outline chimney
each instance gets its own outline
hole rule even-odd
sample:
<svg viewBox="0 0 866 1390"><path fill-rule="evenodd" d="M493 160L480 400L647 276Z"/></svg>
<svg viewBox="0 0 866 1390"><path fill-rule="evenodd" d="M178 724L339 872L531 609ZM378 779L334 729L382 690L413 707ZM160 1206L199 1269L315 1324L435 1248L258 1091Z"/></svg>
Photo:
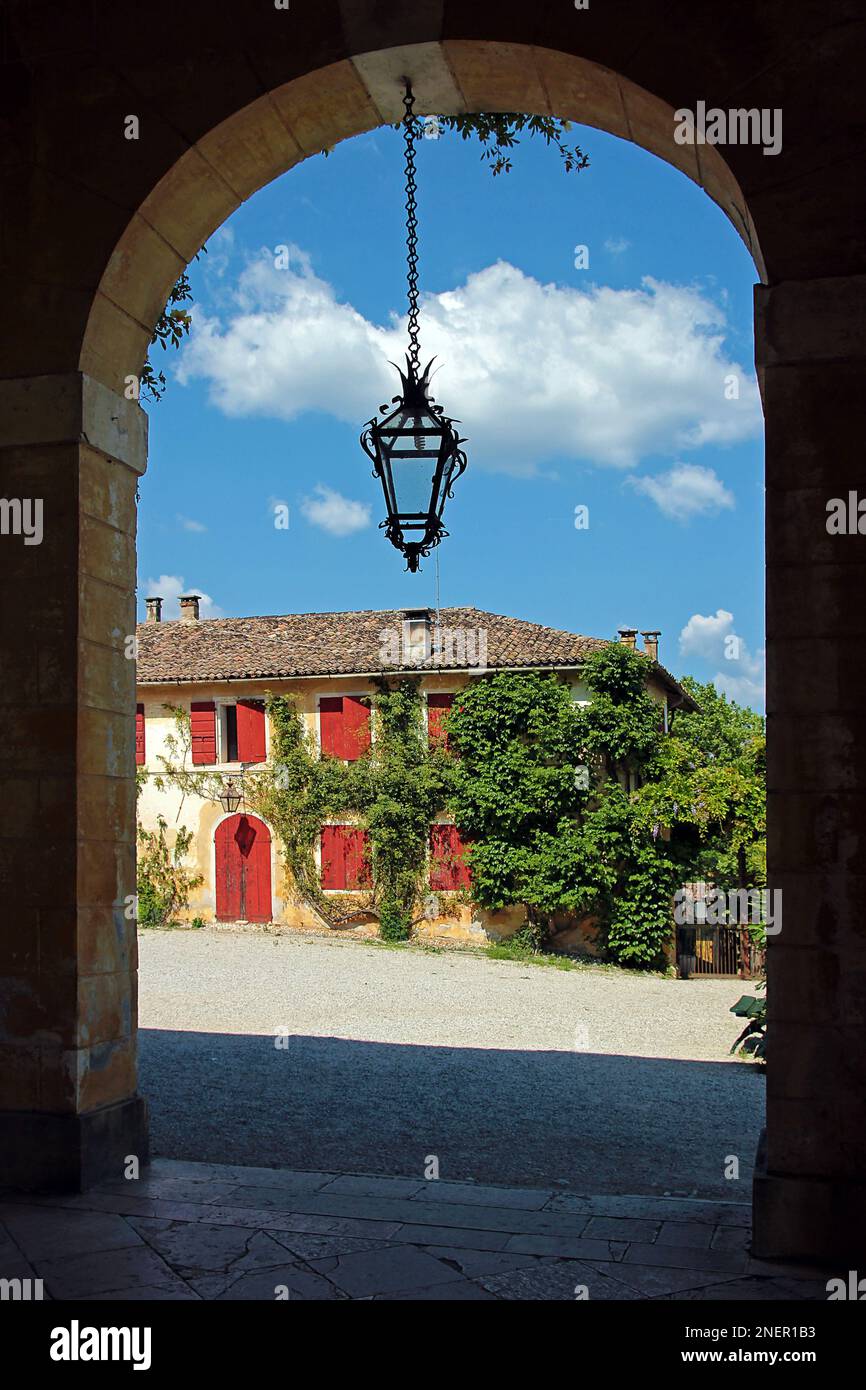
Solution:
<svg viewBox="0 0 866 1390"><path fill-rule="evenodd" d="M163 601L162 597L148 597L145 599L146 609L146 624L160 623L161 619L162 605Z"/></svg>
<svg viewBox="0 0 866 1390"><path fill-rule="evenodd" d="M658 660L658 651L660 631L642 631L641 635L644 639L644 649L646 656L656 663Z"/></svg>
<svg viewBox="0 0 866 1390"><path fill-rule="evenodd" d="M181 596L179 600L180 606L180 620L184 623L193 623L199 621L199 612L200 596L196 595L189 595L187 596Z"/></svg>
<svg viewBox="0 0 866 1390"><path fill-rule="evenodd" d="M403 610L402 637L402 655L404 664L408 666L424 663L429 659L431 652L431 614L429 608Z"/></svg>
<svg viewBox="0 0 866 1390"><path fill-rule="evenodd" d="M618 629L619 641L631 649L636 650L637 629Z"/></svg>

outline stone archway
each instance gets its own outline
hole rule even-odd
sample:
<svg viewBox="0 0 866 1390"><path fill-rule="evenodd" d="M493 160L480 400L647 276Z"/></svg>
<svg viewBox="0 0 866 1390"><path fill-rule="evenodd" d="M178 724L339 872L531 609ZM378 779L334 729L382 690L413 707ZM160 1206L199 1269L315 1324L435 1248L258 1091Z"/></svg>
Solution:
<svg viewBox="0 0 866 1390"><path fill-rule="evenodd" d="M857 488L866 411L861 383L866 347L866 221L854 114L863 28L852 0L829 0L790 34L785 11L710 19L685 5L663 25L641 5L583 10L480 3L466 9L432 0L416 8L331 0L304 14L191 0L171 39L143 32L133 7L71 0L58 27L47 0L35 0L6 23L3 296L12 333L0 351L0 492L43 501L46 534L38 548L4 542L0 632L7 737L0 789L0 861L3 1091L0 1095L0 1182L84 1186L146 1148L145 1123L135 1079L136 936L125 906L134 888L134 665L124 655L134 627L135 485L146 463L146 416L123 392L125 378L138 372L167 289L204 240L255 189L320 148L399 116L398 77L411 74L421 109L550 111L637 141L695 178L723 208L749 246L764 282L756 291L757 362L766 415L770 838L770 882L786 891L783 935L771 944L771 1013L776 1048L769 1080L768 1151L755 1187L758 1253L846 1256L862 1246L866 1222L863 1112L866 946L858 903L864 863L866 737L859 716L864 621L858 600L866 575L857 537L827 536L824 499ZM774 159L751 147L677 146L672 112L697 103L783 108L787 140ZM128 114L138 116L138 140L124 140Z"/></svg>

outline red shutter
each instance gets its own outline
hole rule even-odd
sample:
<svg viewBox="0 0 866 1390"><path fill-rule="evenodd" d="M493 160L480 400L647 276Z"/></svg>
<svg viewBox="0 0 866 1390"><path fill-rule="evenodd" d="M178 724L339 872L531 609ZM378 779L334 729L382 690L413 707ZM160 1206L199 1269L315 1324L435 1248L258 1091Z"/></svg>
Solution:
<svg viewBox="0 0 866 1390"><path fill-rule="evenodd" d="M145 725L144 704L137 704L136 709L136 765L144 765L146 760L145 741Z"/></svg>
<svg viewBox="0 0 866 1390"><path fill-rule="evenodd" d="M343 720L343 704L342 697L323 697L320 701L320 720L321 750L322 754L337 757L342 757L343 740L342 736Z"/></svg>
<svg viewBox="0 0 866 1390"><path fill-rule="evenodd" d="M434 824L431 828L431 851L430 886L433 891L446 891L469 888L471 881L469 869L463 858L465 848L455 824Z"/></svg>
<svg viewBox="0 0 866 1390"><path fill-rule="evenodd" d="M215 702L191 702L192 763L195 765L216 763L216 717Z"/></svg>
<svg viewBox="0 0 866 1390"><path fill-rule="evenodd" d="M447 737L443 730L443 718L453 705L454 694L429 694L427 698L428 714L428 739L431 747L439 744L447 748Z"/></svg>
<svg viewBox="0 0 866 1390"><path fill-rule="evenodd" d="M368 858L368 837L366 832L355 827L344 825L325 825L321 833L321 884L323 889L351 891L370 887L371 879Z"/></svg>
<svg viewBox="0 0 866 1390"><path fill-rule="evenodd" d="M345 845L345 885L348 890L369 888L371 881L367 852L367 832L356 828L345 827L344 841Z"/></svg>
<svg viewBox="0 0 866 1390"><path fill-rule="evenodd" d="M361 697L347 696L343 698L344 758L350 761L356 760L370 748L371 741L370 722L370 703Z"/></svg>
<svg viewBox="0 0 866 1390"><path fill-rule="evenodd" d="M264 705L261 700L242 699L237 701L237 738L238 760L242 762L264 762L266 758L265 737L265 716Z"/></svg>
<svg viewBox="0 0 866 1390"><path fill-rule="evenodd" d="M322 828L321 837L321 885L323 889L341 890L346 888L345 861L345 851L342 833L344 826L327 825Z"/></svg>
<svg viewBox="0 0 866 1390"><path fill-rule="evenodd" d="M358 697L350 696L342 697L321 697L319 706L320 716L321 750L323 754L350 761L356 760L370 745L370 708L367 702Z"/></svg>

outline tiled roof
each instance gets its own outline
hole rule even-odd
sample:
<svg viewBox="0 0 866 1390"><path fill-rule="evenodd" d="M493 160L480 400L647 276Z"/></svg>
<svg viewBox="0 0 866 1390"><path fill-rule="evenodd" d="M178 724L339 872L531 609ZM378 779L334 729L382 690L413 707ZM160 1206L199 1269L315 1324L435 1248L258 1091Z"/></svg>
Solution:
<svg viewBox="0 0 866 1390"><path fill-rule="evenodd" d="M190 622L173 621L138 625L138 684L276 678L377 672L383 670L383 634L393 633L399 644L406 610L397 609L213 619ZM452 633L452 651L446 646L441 658L426 669L463 669L477 664L478 643L484 633L487 668L576 666L608 642L469 607L442 608L442 631ZM677 690L676 681L658 669ZM388 662L388 671L401 669Z"/></svg>

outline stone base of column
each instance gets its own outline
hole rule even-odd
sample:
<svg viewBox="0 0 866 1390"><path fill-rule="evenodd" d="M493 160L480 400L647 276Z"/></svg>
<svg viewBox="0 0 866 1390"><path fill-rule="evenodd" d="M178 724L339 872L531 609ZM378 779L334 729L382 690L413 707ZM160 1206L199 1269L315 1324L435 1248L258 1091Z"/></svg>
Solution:
<svg viewBox="0 0 866 1390"><path fill-rule="evenodd" d="M78 1115L0 1111L0 1187L31 1191L84 1191L101 1181L122 1178L127 1157L135 1155L143 1168L149 1160L147 1106L143 1097L133 1096L121 1102Z"/></svg>
<svg viewBox="0 0 866 1390"><path fill-rule="evenodd" d="M753 1183L753 1235L752 1254L759 1258L786 1258L856 1268L866 1252L866 1184L840 1178L818 1177L813 1178L771 1173L767 1170L765 1134L761 1135Z"/></svg>

